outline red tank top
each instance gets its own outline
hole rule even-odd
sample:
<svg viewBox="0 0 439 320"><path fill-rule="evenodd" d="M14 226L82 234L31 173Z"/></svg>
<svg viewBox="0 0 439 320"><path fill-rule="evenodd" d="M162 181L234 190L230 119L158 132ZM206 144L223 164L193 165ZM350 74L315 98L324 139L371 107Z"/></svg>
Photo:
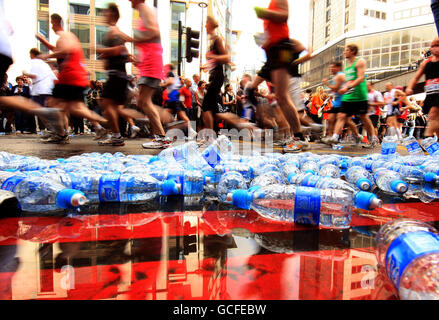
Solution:
<svg viewBox="0 0 439 320"><path fill-rule="evenodd" d="M89 86L89 80L88 73L83 62L84 59L83 48L72 51L64 60L61 66L57 81L55 83L57 84L84 87L84 88Z"/></svg>
<svg viewBox="0 0 439 320"><path fill-rule="evenodd" d="M284 39L289 39L289 28L287 22L279 23L274 22L269 20L264 20L264 28L266 32L268 39L267 44L264 45L264 49L267 49L273 45L277 44L280 41ZM279 9L276 3L276 0L271 0L270 4L268 8L269 10L278 11Z"/></svg>

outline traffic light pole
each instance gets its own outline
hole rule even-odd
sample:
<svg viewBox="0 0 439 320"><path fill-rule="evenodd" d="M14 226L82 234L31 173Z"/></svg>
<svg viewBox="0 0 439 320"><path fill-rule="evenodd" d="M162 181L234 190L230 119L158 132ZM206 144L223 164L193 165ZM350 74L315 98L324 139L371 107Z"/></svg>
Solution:
<svg viewBox="0 0 439 320"><path fill-rule="evenodd" d="M179 21L178 26L178 75L181 76L182 54L182 44L183 30L182 23L183 22Z"/></svg>

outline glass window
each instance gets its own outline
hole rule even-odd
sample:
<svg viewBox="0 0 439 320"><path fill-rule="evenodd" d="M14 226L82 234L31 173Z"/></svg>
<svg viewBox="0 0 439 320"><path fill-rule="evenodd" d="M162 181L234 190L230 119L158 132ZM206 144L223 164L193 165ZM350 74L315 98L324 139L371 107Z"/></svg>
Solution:
<svg viewBox="0 0 439 320"><path fill-rule="evenodd" d="M171 39L171 63L175 65L179 64L178 63L178 39Z"/></svg>
<svg viewBox="0 0 439 320"><path fill-rule="evenodd" d="M372 42L373 44L373 37L368 37L364 39L364 45L363 43L364 49L372 49L373 47Z"/></svg>
<svg viewBox="0 0 439 320"><path fill-rule="evenodd" d="M395 32L394 34L393 32L392 39L392 45L399 44L401 43L401 33L399 32Z"/></svg>
<svg viewBox="0 0 439 320"><path fill-rule="evenodd" d="M39 0L38 3L38 10L43 11L49 11L49 0Z"/></svg>
<svg viewBox="0 0 439 320"><path fill-rule="evenodd" d="M182 20L183 25L185 25L186 15L186 5L185 3L175 2L171 2L171 12L172 10L171 20L172 30L177 30L178 32L178 22Z"/></svg>
<svg viewBox="0 0 439 320"><path fill-rule="evenodd" d="M90 1L84 0L72 0L69 2L70 12L72 14L77 14L86 15L90 15Z"/></svg>
<svg viewBox="0 0 439 320"><path fill-rule="evenodd" d="M381 36L379 35L377 35L373 37L372 42L372 48L380 48L381 46Z"/></svg>
<svg viewBox="0 0 439 320"><path fill-rule="evenodd" d="M383 54L381 57L381 66L384 67L388 67L390 62L390 58L389 54Z"/></svg>
<svg viewBox="0 0 439 320"><path fill-rule="evenodd" d="M402 38L401 43L410 43L411 41L411 31L409 30L406 30L402 31Z"/></svg>
<svg viewBox="0 0 439 320"><path fill-rule="evenodd" d="M409 51L402 51L401 53L400 60L400 64L403 65L408 64L409 62Z"/></svg>
<svg viewBox="0 0 439 320"><path fill-rule="evenodd" d="M379 68L380 64L380 55L376 55L372 56L372 63L371 67L374 68Z"/></svg>
<svg viewBox="0 0 439 320"><path fill-rule="evenodd" d="M382 44L383 48L385 46L390 46L391 40L391 34L389 33L382 35Z"/></svg>
<svg viewBox="0 0 439 320"><path fill-rule="evenodd" d="M96 45L104 45L104 39L106 32L107 34L108 28L109 27L104 26L97 25L95 28L95 33Z"/></svg>
<svg viewBox="0 0 439 320"><path fill-rule="evenodd" d="M105 8L106 10L107 6L108 0L95 0L95 15L98 16L104 16Z"/></svg>
<svg viewBox="0 0 439 320"><path fill-rule="evenodd" d="M38 32L44 36L46 38L50 37L49 36L49 21L43 20L38 20ZM41 52L46 53L49 51L46 46L44 46L39 40L38 42L38 48Z"/></svg>
<svg viewBox="0 0 439 320"><path fill-rule="evenodd" d="M78 37L81 43L84 43L89 44L90 42L90 26L86 24L76 23L70 23L70 31Z"/></svg>
<svg viewBox="0 0 439 320"><path fill-rule="evenodd" d="M397 53L392 53L391 56L391 66L399 66L400 62L399 64L399 52L395 52Z"/></svg>
<svg viewBox="0 0 439 320"><path fill-rule="evenodd" d="M95 72L95 80L106 80L107 77L105 72Z"/></svg>
<svg viewBox="0 0 439 320"><path fill-rule="evenodd" d="M381 51L383 53L389 53L389 48L382 48Z"/></svg>

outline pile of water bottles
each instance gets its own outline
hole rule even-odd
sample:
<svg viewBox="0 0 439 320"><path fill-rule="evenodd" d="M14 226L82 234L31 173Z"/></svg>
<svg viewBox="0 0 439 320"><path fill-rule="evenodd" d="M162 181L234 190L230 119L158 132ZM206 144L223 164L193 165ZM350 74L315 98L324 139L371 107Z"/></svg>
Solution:
<svg viewBox="0 0 439 320"><path fill-rule="evenodd" d="M422 146L432 155L425 155L415 139L407 139L406 143L410 156L400 156L396 151L396 141L386 139L383 143L381 154L373 154L362 157L352 157L340 155L319 155L311 153L284 154L273 153L241 155L235 152L233 143L225 136L221 136L204 150L200 150L194 141L166 149L156 156L88 153L63 159L49 160L0 152L0 184L2 189L10 191L16 195L22 210L32 212L46 212L76 208L89 204L107 202L123 202L130 203L152 201L158 198L176 195L214 199L241 209L253 209L261 215L272 220L317 225L334 228L349 228L353 209L374 210L383 204L374 191L378 190L398 196L417 197L426 202L436 200L439 196L434 184L439 184L439 146L437 140L432 139L429 146Z"/></svg>

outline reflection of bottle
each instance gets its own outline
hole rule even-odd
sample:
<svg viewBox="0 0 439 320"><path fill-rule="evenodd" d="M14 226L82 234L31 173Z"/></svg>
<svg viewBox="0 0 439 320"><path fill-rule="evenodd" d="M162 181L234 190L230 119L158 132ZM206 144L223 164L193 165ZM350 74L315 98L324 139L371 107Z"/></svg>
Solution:
<svg viewBox="0 0 439 320"><path fill-rule="evenodd" d="M383 226L377 235L376 240L376 252L379 264L385 268L388 276L398 290L401 299L406 300L439 300L439 232L430 225L423 222L409 219L397 219Z"/></svg>

